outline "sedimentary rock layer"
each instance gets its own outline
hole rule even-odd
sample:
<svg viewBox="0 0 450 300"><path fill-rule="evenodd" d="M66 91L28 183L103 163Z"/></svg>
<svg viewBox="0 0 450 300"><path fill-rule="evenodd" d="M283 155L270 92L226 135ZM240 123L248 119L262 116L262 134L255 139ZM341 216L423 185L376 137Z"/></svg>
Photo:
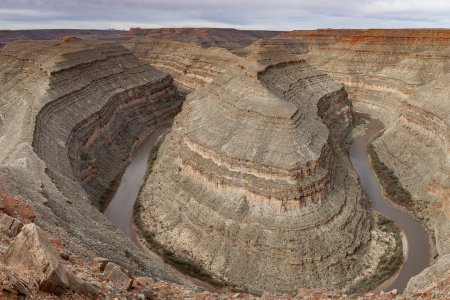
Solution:
<svg viewBox="0 0 450 300"><path fill-rule="evenodd" d="M448 259L444 256L450 253L449 227L450 169L450 107L449 103L450 93L450 30L365 30L334 45L313 51L305 56L311 64L327 73L337 81L345 84L350 98L357 109L371 114L382 119L386 126L385 132L375 143L375 149L383 162L394 171L403 187L410 191L419 217L425 219L436 237L436 250L441 258L436 264L448 264ZM426 275L423 280L427 282Z"/></svg>
<svg viewBox="0 0 450 300"><path fill-rule="evenodd" d="M281 33L269 39L264 39L263 43L270 45L282 45L292 53L299 54L308 52L313 49L335 44L343 39L356 34L362 30L354 29L319 29L317 30L297 30Z"/></svg>
<svg viewBox="0 0 450 300"><path fill-rule="evenodd" d="M314 287L325 286L337 288L346 285L362 270L362 260L370 234L370 220L358 182L338 142L348 131L351 120L351 106L343 86L334 82L327 76L274 46L254 50L252 55L229 68L211 83L189 95L172 131L161 146L157 160L141 194L142 216L146 229L154 233L155 240L180 257L198 265L212 275L233 285L252 291L292 292L301 287Z"/></svg>
<svg viewBox="0 0 450 300"><path fill-rule="evenodd" d="M125 164L129 151L135 143L153 128L167 124L179 111L181 100L172 84L171 77L152 68L138 60L122 47L113 47L109 44L76 52L71 45L69 53L64 54L64 60L54 65L51 71L50 91L48 93L51 99L40 111L36 119L33 141L33 145L37 153L47 164L53 179L62 187L73 189L73 178L78 179L89 193L93 202L97 206L105 205L100 197Z"/></svg>
<svg viewBox="0 0 450 300"><path fill-rule="evenodd" d="M212 81L217 75L222 73L228 66L236 62L239 58L225 49L219 48L203 48L193 43L187 43L165 40L158 40L147 38L133 39L123 43L131 52L142 60L159 69L171 74L176 82L183 87L189 90L194 90Z"/></svg>
<svg viewBox="0 0 450 300"><path fill-rule="evenodd" d="M238 30L230 28L165 28L149 29L131 28L127 36L142 37L151 37L151 38L185 42L193 42L205 48L212 47L220 47L231 50L238 49L245 47L257 40L263 38L270 38L282 33L279 31L255 30Z"/></svg>
<svg viewBox="0 0 450 300"><path fill-rule="evenodd" d="M11 42L21 40L48 40L61 39L66 36L73 36L91 38L118 38L124 36L124 32L117 30L92 30L70 29L39 29L35 30L0 30L0 42Z"/></svg>
<svg viewBox="0 0 450 300"><path fill-rule="evenodd" d="M0 50L1 75L0 110L0 176L3 188L11 194L19 197L30 203L38 213L36 222L60 238L72 251L92 257L94 252L118 262L135 272L183 281L165 269L161 262L148 258L121 233L97 210L105 204L104 193L124 168L132 148L154 129L169 124L180 108L182 98L178 94L170 76L151 67L136 58L124 47L114 43L76 41L69 43L52 41L42 42L10 43Z"/></svg>

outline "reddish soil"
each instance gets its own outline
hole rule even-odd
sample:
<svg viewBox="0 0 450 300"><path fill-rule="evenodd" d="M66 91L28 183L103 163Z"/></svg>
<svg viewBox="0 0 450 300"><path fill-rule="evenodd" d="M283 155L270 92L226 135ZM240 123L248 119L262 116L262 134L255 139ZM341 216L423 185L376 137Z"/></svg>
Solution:
<svg viewBox="0 0 450 300"><path fill-rule="evenodd" d="M14 198L5 192L4 190L0 189L0 208L3 212L12 217L20 219L24 223L33 222L36 216L35 212L31 208L28 204L18 198Z"/></svg>

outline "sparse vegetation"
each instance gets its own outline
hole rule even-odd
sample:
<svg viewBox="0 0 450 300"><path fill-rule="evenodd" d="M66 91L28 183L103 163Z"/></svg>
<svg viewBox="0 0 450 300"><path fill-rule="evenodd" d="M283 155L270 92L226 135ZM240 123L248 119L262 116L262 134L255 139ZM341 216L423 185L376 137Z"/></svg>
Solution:
<svg viewBox="0 0 450 300"><path fill-rule="evenodd" d="M123 172L121 172L111 181L109 185L103 192L100 196L99 199L99 210L103 212L104 212L110 202L114 196L115 192L117 189L121 181L122 175L123 177Z"/></svg>
<svg viewBox="0 0 450 300"><path fill-rule="evenodd" d="M368 145L368 152L373 170L374 170L379 180L385 194L390 200L409 209L412 209L412 204L413 204L410 192L403 188L399 180L392 170L381 161L372 144Z"/></svg>
<svg viewBox="0 0 450 300"><path fill-rule="evenodd" d="M154 233L145 230L143 224L141 216L141 204L137 201L134 207L134 221L139 230L141 235L145 240L150 249L154 252L161 256L163 260L173 266L180 271L192 277L197 278L203 281L207 282L216 287L223 287L223 284L217 281L210 277L210 275L203 270L192 262L188 260L175 256L174 253L167 249L156 240Z"/></svg>
<svg viewBox="0 0 450 300"><path fill-rule="evenodd" d="M351 293L362 294L372 290L388 279L399 270L404 261L403 252L403 247L400 230L396 224L382 215L379 215L377 220L376 225L381 231L388 233L394 237L395 241L395 249L388 248L383 255L378 264L374 274L371 276L363 280L348 290Z"/></svg>
<svg viewBox="0 0 450 300"><path fill-rule="evenodd" d="M85 152L82 152L80 155L80 160L84 161L88 161L90 158L89 154Z"/></svg>
<svg viewBox="0 0 450 300"><path fill-rule="evenodd" d="M345 138L340 141L340 145L346 152L348 155L349 148L351 144L354 137L353 136L357 127L360 126L367 124L367 122L366 118L371 116L362 113L354 112L352 118L352 122L351 127L352 125L352 130L350 130Z"/></svg>
<svg viewBox="0 0 450 300"><path fill-rule="evenodd" d="M368 114L366 114L354 112L353 115L352 122L353 128L358 127L356 126L367 124L367 118L370 117Z"/></svg>

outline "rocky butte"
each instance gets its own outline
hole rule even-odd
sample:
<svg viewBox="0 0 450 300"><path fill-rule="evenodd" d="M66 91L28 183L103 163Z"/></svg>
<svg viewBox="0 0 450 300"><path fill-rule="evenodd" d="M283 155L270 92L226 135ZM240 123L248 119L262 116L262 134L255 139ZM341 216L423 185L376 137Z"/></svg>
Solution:
<svg viewBox="0 0 450 300"><path fill-rule="evenodd" d="M339 143L349 131L352 119L352 108L343 86L278 47L255 47L253 54L229 68L210 83L188 96L181 113L177 117L172 131L162 144L152 172L145 183L140 199L142 207L141 215L146 228L154 234L154 239L175 254L194 263L214 276L235 286L254 292L291 292L301 287L321 287L339 288L347 285L360 273L370 237L371 221L360 186L345 154Z"/></svg>

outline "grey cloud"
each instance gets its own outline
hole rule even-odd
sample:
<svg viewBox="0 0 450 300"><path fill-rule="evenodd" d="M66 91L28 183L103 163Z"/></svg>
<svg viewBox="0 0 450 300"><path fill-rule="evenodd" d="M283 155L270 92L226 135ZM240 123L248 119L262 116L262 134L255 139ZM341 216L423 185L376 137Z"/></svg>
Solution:
<svg viewBox="0 0 450 300"><path fill-rule="evenodd" d="M99 28L107 28L111 24L153 26L220 26L246 28L267 28L280 29L338 27L395 27L435 27L450 26L450 1L446 0L338 0L288 0L284 1L252 0L234 0L222 1L200 0L82 0L1 0L0 5L0 27L8 26L8 22L19 27L22 22L24 29L32 23L34 27L40 24L44 27L72 24L78 26L93 25Z"/></svg>

